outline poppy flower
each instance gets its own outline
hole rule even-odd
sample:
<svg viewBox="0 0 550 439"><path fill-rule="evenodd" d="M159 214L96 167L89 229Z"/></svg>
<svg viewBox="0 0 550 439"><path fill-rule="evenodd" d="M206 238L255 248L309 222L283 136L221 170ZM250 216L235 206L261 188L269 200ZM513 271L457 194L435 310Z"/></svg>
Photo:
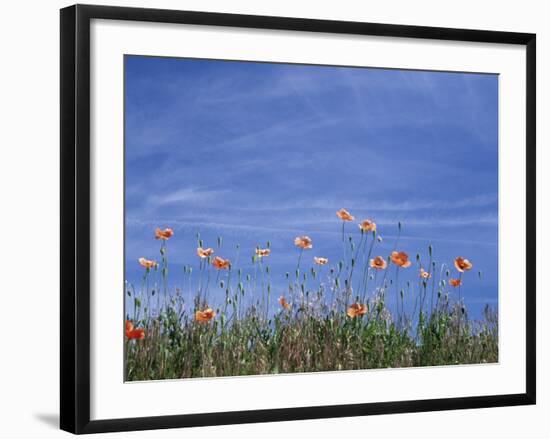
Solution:
<svg viewBox="0 0 550 439"><path fill-rule="evenodd" d="M202 323L206 323L208 322L216 316L216 312L212 309L208 308L202 311L199 310L195 312L195 320L198 322Z"/></svg>
<svg viewBox="0 0 550 439"><path fill-rule="evenodd" d="M469 260L459 256L459 257L455 258L454 263L454 264L456 268L459 272L462 272L470 270L473 266L473 265Z"/></svg>
<svg viewBox="0 0 550 439"><path fill-rule="evenodd" d="M256 254L258 257L262 257L269 256L270 254L270 249L266 248L267 249L256 248Z"/></svg>
<svg viewBox="0 0 550 439"><path fill-rule="evenodd" d="M156 228L155 233L155 238L158 239L167 240L171 238L174 234L173 230L171 228L167 228L163 230L159 229L161 228Z"/></svg>
<svg viewBox="0 0 550 439"><path fill-rule="evenodd" d="M215 268L219 270L224 269L229 269L230 265L230 263L229 259L224 259L218 256L217 256L213 259L212 264Z"/></svg>
<svg viewBox="0 0 550 439"><path fill-rule="evenodd" d="M320 257L315 256L314 259L315 264L320 265L324 265L328 263L328 258Z"/></svg>
<svg viewBox="0 0 550 439"><path fill-rule="evenodd" d="M422 267L420 270L420 277L424 279L429 279L431 276L431 274L423 269Z"/></svg>
<svg viewBox="0 0 550 439"><path fill-rule="evenodd" d="M369 266L373 268L378 270L382 270L386 268L387 267L387 263L385 259L381 256L376 256L375 258L371 259L370 258Z"/></svg>
<svg viewBox="0 0 550 439"><path fill-rule="evenodd" d="M407 253L403 252L392 251L391 256L391 261L395 264L400 267L405 268L409 267L411 265L411 261L408 258L408 257Z"/></svg>
<svg viewBox="0 0 550 439"><path fill-rule="evenodd" d="M303 249L311 249L312 247L312 239L307 236L302 236L300 237L296 237L294 241L294 244L298 247L302 248Z"/></svg>
<svg viewBox="0 0 550 439"><path fill-rule="evenodd" d="M450 279L449 282L450 285L454 287L458 287L458 286L462 285L462 281L459 279Z"/></svg>
<svg viewBox="0 0 550 439"><path fill-rule="evenodd" d="M279 304L285 309L288 310L292 307L291 306L286 300L284 296L280 296L279 300Z"/></svg>
<svg viewBox="0 0 550 439"><path fill-rule="evenodd" d="M366 304L354 303L347 310L347 315L352 318L354 318L366 314L367 310L367 306Z"/></svg>
<svg viewBox="0 0 550 439"><path fill-rule="evenodd" d="M134 339L144 339L145 337L145 332L143 328L134 328L134 326L132 322L128 320L126 322L126 327L125 332L127 339L131 340Z"/></svg>
<svg viewBox="0 0 550 439"><path fill-rule="evenodd" d="M372 220L366 219L367 220L363 220L359 225L359 227L362 231L367 232L372 232L376 231L376 222L375 224Z"/></svg>
<svg viewBox="0 0 550 439"><path fill-rule="evenodd" d="M214 250L211 248L206 248L198 247L197 250L197 254L200 258L204 259L209 257L210 256L214 253Z"/></svg>
<svg viewBox="0 0 550 439"><path fill-rule="evenodd" d="M158 265L156 261L150 260L147 259L142 257L138 259L139 264L145 268L150 269L155 267Z"/></svg>
<svg viewBox="0 0 550 439"><path fill-rule="evenodd" d="M355 217L348 212L347 210L343 208L336 212L336 214L337 216L344 221L351 221L355 220Z"/></svg>

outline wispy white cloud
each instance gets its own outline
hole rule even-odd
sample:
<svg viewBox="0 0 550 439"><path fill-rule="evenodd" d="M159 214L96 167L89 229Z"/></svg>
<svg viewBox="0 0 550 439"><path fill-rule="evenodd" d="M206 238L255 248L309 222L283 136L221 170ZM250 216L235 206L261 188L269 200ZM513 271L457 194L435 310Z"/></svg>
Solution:
<svg viewBox="0 0 550 439"><path fill-rule="evenodd" d="M162 194L153 194L147 198L147 203L151 205L161 205L175 203L182 203L194 205L206 203L214 201L219 201L226 191L222 190L211 190L192 187L189 187Z"/></svg>
<svg viewBox="0 0 550 439"><path fill-rule="evenodd" d="M318 227L309 227L305 224L301 227L283 224L277 225L264 225L241 223L234 223L192 220L180 220L167 218L163 219L147 220L132 218L127 218L126 223L127 227L140 229L145 228L152 230L160 224L167 225L177 230L196 232L206 230L221 234L228 231L250 233L264 233L266 232L275 233L279 236L292 236L307 233L317 235L325 235L337 238L341 236L341 230L338 226L331 229L323 229ZM459 239L453 238L418 235L412 236L403 235L398 238L405 241L438 242L470 244L489 246L497 246L498 242L472 239ZM437 225L446 226L451 226L473 224L478 224L463 218L464 219L457 219L456 223L448 222L441 222ZM391 242L397 238L397 235L383 233L383 240ZM427 222L406 223L408 225L422 226L434 224ZM487 217L486 221L492 221ZM493 221L488 224L494 224Z"/></svg>
<svg viewBox="0 0 550 439"><path fill-rule="evenodd" d="M446 201L429 199L422 199L399 201L394 202L381 200L368 200L363 202L355 199L333 199L325 198L321 195L315 198L301 198L295 197L289 201L250 205L242 204L236 204L220 206L216 205L207 206L203 203L203 207L219 208L231 211L264 212L299 211L303 212L308 210L331 211L335 209L344 208L366 214L373 212L381 213L388 212L409 212L421 210L435 211L456 210L494 206L498 203L498 196L494 194L486 194ZM230 192L225 195L231 196Z"/></svg>

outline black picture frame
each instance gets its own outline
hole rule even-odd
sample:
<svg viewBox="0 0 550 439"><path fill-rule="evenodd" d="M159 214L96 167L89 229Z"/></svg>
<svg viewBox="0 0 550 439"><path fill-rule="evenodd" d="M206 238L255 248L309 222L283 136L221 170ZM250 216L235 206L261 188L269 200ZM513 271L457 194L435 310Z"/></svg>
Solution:
<svg viewBox="0 0 550 439"><path fill-rule="evenodd" d="M356 416L535 404L536 398L536 267L536 204L535 170L536 152L536 34L352 22L214 13L103 6L75 5L60 10L61 157L61 270L60 405L60 428L75 434L183 427ZM314 32L510 44L526 46L526 161L527 165L526 254L526 358L525 393L407 401L275 409L216 413L188 414L120 419L90 420L90 148L90 23L92 19L122 20Z"/></svg>

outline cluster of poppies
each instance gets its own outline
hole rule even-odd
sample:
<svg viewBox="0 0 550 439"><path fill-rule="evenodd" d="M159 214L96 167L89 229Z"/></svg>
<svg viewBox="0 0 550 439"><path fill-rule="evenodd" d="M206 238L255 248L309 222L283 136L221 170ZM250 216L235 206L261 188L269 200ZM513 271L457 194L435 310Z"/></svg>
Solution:
<svg viewBox="0 0 550 439"><path fill-rule="evenodd" d="M369 266L376 270L383 270L387 268L388 260L400 268L409 268L412 264L407 253L403 251L392 251L388 259L379 255L369 259ZM201 259L208 259L213 267L218 270L228 270L231 266L231 260L216 256L209 260L214 254L214 249L201 247L196 248L196 255ZM454 266L460 274L458 278L451 278L448 283L453 287L458 287L462 285L462 273L471 270L474 265L467 259L460 256L455 258ZM354 303L347 309L346 314L351 318L361 317L368 312L366 304ZM145 331L139 328L136 329L131 321L126 321L126 338L131 339L144 339ZM208 306L206 309L196 311L195 320L200 323L207 323L216 316L216 312ZM294 245L303 251L313 249L313 240L308 236L299 236L294 239ZM376 223L370 219L366 219L357 224L362 233L376 232L377 228ZM154 237L158 240L167 241L175 234L171 228L162 229L156 228ZM343 222L343 228L345 223L354 221L355 217L346 210L342 208L335 213ZM140 265L148 270L158 267L158 262L141 257L138 261ZM256 257L261 258L269 256L271 252L270 248L264 248L256 247L255 252ZM283 295L279 297L279 304L285 310L290 310L292 306ZM327 257L314 256L313 261L316 265L326 265L329 261ZM421 266L419 276L423 279L429 279L432 275ZM379 243L382 239L379 235L377 239Z"/></svg>

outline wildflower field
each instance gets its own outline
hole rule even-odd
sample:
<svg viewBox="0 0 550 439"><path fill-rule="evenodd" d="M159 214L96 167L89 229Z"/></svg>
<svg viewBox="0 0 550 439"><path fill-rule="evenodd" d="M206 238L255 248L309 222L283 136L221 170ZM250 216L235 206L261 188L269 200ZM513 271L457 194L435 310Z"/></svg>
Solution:
<svg viewBox="0 0 550 439"><path fill-rule="evenodd" d="M145 256L134 262L144 270L139 283L126 282L125 351L126 377L128 381L228 376L485 363L498 362L498 317L495 309L486 306L480 319L471 319L463 299L463 289L474 289L482 274L465 255L458 255L451 261L435 261L433 245L429 244L413 256L399 249L402 223L396 224L398 233L390 253L380 250L382 239L373 220L358 221L346 209L340 209L333 221L343 248L340 260L331 260L315 251L315 242L308 236L288 237L289 253L284 256L295 261L295 271L275 274L270 268L271 242L258 243L257 248L225 247L221 236L216 242L206 243L197 235L197 246L188 250L196 254L196 263L180 266L170 265L170 247L178 245L178 233L169 228L155 230L150 237L159 241L159 254ZM170 283L170 274L175 270L183 270L184 280L179 286ZM284 277L284 290L274 289L274 276ZM239 267L244 258L252 263L252 269ZM415 274L400 281L402 271Z"/></svg>

